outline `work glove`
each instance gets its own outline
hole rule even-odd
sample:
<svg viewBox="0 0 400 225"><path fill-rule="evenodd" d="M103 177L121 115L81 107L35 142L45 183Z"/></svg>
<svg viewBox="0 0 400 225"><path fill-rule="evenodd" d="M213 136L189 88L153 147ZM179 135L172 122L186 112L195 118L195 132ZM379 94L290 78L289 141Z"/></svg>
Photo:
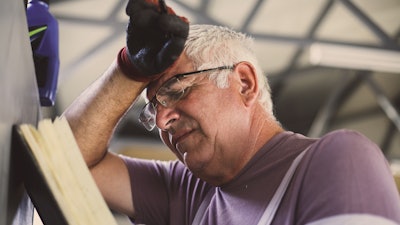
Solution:
<svg viewBox="0 0 400 225"><path fill-rule="evenodd" d="M171 8L166 6L164 0L129 0L126 9L126 13L130 18L127 28L126 47L122 48L118 55L118 64L124 74L134 80L142 82L148 82L156 79L173 65L183 51L185 42L187 38L189 30L189 23L187 19L183 17L177 16Z"/></svg>

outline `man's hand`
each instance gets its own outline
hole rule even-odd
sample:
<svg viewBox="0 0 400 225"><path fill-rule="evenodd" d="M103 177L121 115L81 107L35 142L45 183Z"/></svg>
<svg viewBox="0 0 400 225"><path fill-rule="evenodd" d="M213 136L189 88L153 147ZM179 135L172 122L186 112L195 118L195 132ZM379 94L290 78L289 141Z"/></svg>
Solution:
<svg viewBox="0 0 400 225"><path fill-rule="evenodd" d="M188 35L189 29L189 24L186 18L177 16L172 9L166 6L164 0L130 0L126 8L126 13L130 18L127 30L127 40L126 38L127 47L122 49L118 56L118 63L123 72L129 77L137 81L145 82L151 81L159 77L165 71L174 64L184 49L184 45Z"/></svg>

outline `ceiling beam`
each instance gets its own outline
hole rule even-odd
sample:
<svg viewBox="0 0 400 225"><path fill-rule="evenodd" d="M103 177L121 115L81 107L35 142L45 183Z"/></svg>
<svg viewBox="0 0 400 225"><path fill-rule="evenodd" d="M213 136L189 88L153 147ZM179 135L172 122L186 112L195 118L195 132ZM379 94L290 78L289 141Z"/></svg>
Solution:
<svg viewBox="0 0 400 225"><path fill-rule="evenodd" d="M242 26L241 27L241 31L247 33L248 31L249 26L256 16L258 12L261 8L261 5L267 1L265 0L258 0L254 5L252 9L245 20Z"/></svg>
<svg viewBox="0 0 400 225"><path fill-rule="evenodd" d="M334 91L330 94L328 98L325 102L321 107L310 127L308 134L308 136L313 137L319 137L327 131L331 124L336 114L340 107L347 99L360 85L366 78L365 73L357 73L351 76L345 74L343 77L343 82L338 85Z"/></svg>
<svg viewBox="0 0 400 225"><path fill-rule="evenodd" d="M382 29L374 22L358 7L349 0L341 0L342 3L358 18L381 40L383 45L386 46L393 48L397 48L399 47L395 41L387 35L385 31Z"/></svg>

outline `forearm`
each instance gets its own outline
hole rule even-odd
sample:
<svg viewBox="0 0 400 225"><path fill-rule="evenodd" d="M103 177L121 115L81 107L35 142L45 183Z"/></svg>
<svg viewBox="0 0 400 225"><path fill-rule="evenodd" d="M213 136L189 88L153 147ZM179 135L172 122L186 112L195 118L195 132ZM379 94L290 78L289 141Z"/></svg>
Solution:
<svg viewBox="0 0 400 225"><path fill-rule="evenodd" d="M116 62L113 62L106 72L86 89L66 110L64 114L68 121L71 127L84 158L89 167L94 165L100 161L106 153L109 142L115 128L119 121L140 94L145 87L146 83L137 82L127 78L120 70Z"/></svg>

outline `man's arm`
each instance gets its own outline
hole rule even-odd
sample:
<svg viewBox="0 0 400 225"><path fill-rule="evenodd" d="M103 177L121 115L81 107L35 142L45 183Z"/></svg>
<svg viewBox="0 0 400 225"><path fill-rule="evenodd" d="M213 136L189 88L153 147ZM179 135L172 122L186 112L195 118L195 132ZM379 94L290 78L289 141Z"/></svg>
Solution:
<svg viewBox="0 0 400 225"><path fill-rule="evenodd" d="M121 158L107 151L108 145L116 125L150 81L157 79L172 66L182 53L189 30L188 21L183 17L177 16L172 9L166 6L164 0L130 0L125 11L129 17L129 22L127 28L126 46L119 53L116 59L107 71L79 96L65 112L64 115L68 120L85 160L91 171L93 176L105 199L111 208L133 217L134 209L129 174L126 166Z"/></svg>
<svg viewBox="0 0 400 225"><path fill-rule="evenodd" d="M138 82L128 78L122 73L116 62L113 62L105 73L93 83L68 107L64 113L71 127L84 158L92 173L97 184L110 207L132 216L134 212L130 187L130 181L127 169L121 158L107 151L108 145L114 130L119 121L143 90L148 83Z"/></svg>

